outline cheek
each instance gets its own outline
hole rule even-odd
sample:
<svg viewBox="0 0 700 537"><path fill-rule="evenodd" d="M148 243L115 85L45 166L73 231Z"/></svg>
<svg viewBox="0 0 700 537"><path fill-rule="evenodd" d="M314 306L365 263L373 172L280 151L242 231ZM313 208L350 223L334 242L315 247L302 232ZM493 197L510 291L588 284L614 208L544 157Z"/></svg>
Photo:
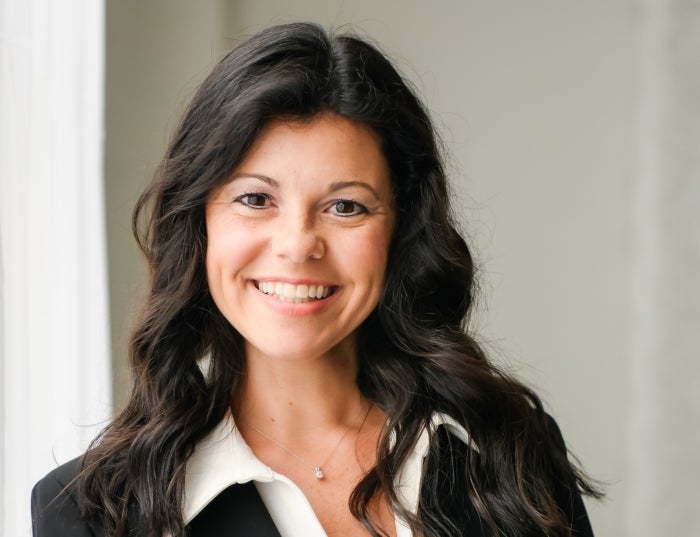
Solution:
<svg viewBox="0 0 700 537"><path fill-rule="evenodd" d="M212 292L237 273L254 255L255 245L249 233L245 233L240 226L220 226L215 223L207 227L208 236L207 240L206 263L207 278Z"/></svg>
<svg viewBox="0 0 700 537"><path fill-rule="evenodd" d="M346 248L348 262L351 263L358 275L363 274L368 278L367 283L372 286L381 288L383 282L387 264L390 236L385 229L381 228L369 232L358 238L353 246Z"/></svg>

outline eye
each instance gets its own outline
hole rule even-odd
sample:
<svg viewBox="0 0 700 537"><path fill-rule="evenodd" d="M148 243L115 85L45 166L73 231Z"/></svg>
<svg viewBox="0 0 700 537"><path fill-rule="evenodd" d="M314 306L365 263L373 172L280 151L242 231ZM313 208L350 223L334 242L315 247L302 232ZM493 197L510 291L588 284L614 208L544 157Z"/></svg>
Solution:
<svg viewBox="0 0 700 537"><path fill-rule="evenodd" d="M248 207L256 209L260 209L270 205L270 201L268 195L260 193L246 193L234 199L234 201L242 204Z"/></svg>
<svg viewBox="0 0 700 537"><path fill-rule="evenodd" d="M350 200L336 200L332 206L332 212L338 215L345 217L353 216L366 213L368 212L365 206L357 202Z"/></svg>

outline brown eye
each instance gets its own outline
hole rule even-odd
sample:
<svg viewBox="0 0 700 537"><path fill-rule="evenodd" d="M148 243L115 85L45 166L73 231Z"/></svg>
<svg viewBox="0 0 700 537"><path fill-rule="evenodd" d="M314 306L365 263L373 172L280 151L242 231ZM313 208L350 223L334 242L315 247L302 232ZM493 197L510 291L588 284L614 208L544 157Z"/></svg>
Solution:
<svg viewBox="0 0 700 537"><path fill-rule="evenodd" d="M267 195L258 193L249 193L238 197L235 201L252 208L262 208L268 205L269 199Z"/></svg>
<svg viewBox="0 0 700 537"><path fill-rule="evenodd" d="M352 216L364 213L368 212L367 211L366 207L356 202L349 200L339 200L334 203L333 210L337 215L343 216Z"/></svg>

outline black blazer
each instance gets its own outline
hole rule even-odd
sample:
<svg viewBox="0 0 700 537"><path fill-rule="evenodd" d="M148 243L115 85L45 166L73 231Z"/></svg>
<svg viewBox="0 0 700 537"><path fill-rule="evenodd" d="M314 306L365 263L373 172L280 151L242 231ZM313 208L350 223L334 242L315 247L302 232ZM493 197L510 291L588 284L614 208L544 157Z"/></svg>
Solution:
<svg viewBox="0 0 700 537"><path fill-rule="evenodd" d="M104 537L104 532L101 526L93 521L85 521L81 519L76 499L74 479L79 469L79 459L75 459L52 471L35 485L32 492L31 503L33 530L33 537ZM280 537L280 536L253 483L248 483L230 486L209 503L188 525L191 537ZM135 525L136 513L131 512L130 517L130 537L139 537L143 535Z"/></svg>
<svg viewBox="0 0 700 537"><path fill-rule="evenodd" d="M36 484L32 492L32 517L34 537L104 537L104 531L97 522L81 520L76 500L75 487L73 481L79 468L79 460L75 459L55 469ZM281 537L255 488L252 483L233 485L221 493L200 512L188 525L190 537ZM467 484L454 484L448 478L437 484L438 490L421 491L420 505L434 503L435 496L441 498L441 507L448 512L461 530L459 535L466 537L492 537L488 527L480 517L466 495L455 495L454 491ZM554 490L558 504L569 520L575 537L593 537L593 532L581 497L578 492L562 487ZM428 464L450 464L450 454L440 453L439 448L428 459ZM130 537L140 537L144 534L138 530L136 513L130 513ZM439 428L436 445L447 446L456 444L450 441L444 428ZM565 449L563 440L556 426L552 420L558 444ZM470 449L465 444L462 449Z"/></svg>

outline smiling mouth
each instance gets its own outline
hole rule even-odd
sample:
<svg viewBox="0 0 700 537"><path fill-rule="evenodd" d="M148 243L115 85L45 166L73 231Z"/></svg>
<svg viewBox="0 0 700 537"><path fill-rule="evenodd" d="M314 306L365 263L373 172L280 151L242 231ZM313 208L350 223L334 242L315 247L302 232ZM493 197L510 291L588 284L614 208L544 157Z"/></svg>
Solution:
<svg viewBox="0 0 700 537"><path fill-rule="evenodd" d="M313 285L301 284L297 285L285 282L281 282L267 281L263 282L259 281L254 281L255 287L263 293L274 297L284 302L297 303L304 303L314 301L322 300L332 295L336 288L322 285Z"/></svg>

